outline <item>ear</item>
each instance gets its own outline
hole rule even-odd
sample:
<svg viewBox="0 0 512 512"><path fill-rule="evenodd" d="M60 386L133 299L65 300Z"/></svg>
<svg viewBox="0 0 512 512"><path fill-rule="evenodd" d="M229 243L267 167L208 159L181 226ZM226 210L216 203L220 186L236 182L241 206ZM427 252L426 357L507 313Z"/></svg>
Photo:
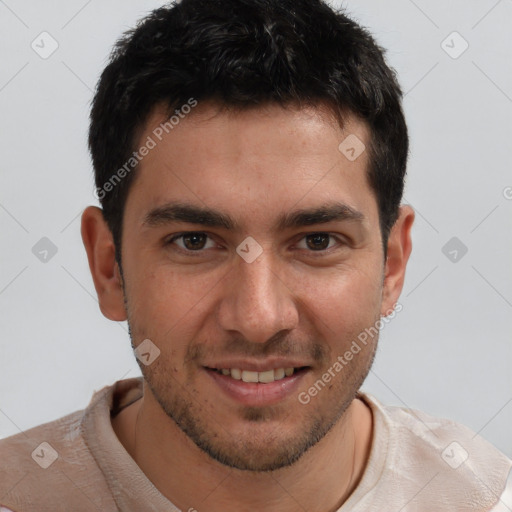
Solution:
<svg viewBox="0 0 512 512"><path fill-rule="evenodd" d="M81 220L81 235L87 254L90 269L98 297L100 309L104 316L114 321L123 321L127 319L124 303L123 286L118 264L115 259L115 247L111 232L103 217L102 209L94 206L89 206L84 210Z"/></svg>
<svg viewBox="0 0 512 512"><path fill-rule="evenodd" d="M410 206L406 205L400 207L398 219L391 230L387 245L387 254L382 295L381 315L386 316L393 310L394 306L397 302L403 287L406 267L412 249L411 230L415 216L414 211Z"/></svg>

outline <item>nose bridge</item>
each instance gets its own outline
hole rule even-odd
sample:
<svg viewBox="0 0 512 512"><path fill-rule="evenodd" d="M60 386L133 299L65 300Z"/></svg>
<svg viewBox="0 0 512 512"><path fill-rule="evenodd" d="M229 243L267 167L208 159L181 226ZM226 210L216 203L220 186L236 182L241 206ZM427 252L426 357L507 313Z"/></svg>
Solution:
<svg viewBox="0 0 512 512"><path fill-rule="evenodd" d="M227 278L231 281L222 300L220 315L221 326L227 330L235 330L241 333L248 341L264 343L279 331L290 329L296 326L298 318L291 291L283 281L278 262L273 256L270 250L266 250L255 260L249 263L242 258L237 262L233 271Z"/></svg>

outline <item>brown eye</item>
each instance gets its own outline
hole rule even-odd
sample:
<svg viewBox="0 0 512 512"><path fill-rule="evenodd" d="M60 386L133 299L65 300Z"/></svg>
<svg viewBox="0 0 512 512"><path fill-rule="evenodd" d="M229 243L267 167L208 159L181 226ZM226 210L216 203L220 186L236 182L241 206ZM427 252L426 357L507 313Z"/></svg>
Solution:
<svg viewBox="0 0 512 512"><path fill-rule="evenodd" d="M326 233L317 233L309 235L305 236L307 246L311 249L315 251L324 250L328 248L331 236Z"/></svg>
<svg viewBox="0 0 512 512"><path fill-rule="evenodd" d="M187 233L182 233L174 236L168 240L167 244L172 245L176 243L177 246L184 251L193 252L199 252L207 247L208 249L207 244L209 237L206 233L198 232L189 232ZM213 247L215 245L213 241L210 241L210 247ZM178 243L179 240L182 243Z"/></svg>
<svg viewBox="0 0 512 512"><path fill-rule="evenodd" d="M204 248L205 243L207 238L205 234L201 233L194 233L188 234L182 236L183 241L186 248L190 250L195 250Z"/></svg>

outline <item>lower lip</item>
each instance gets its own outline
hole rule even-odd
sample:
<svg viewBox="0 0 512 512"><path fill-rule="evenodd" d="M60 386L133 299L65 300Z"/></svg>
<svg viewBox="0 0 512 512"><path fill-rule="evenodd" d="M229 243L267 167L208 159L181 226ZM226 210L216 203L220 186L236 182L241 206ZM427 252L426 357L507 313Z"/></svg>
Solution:
<svg viewBox="0 0 512 512"><path fill-rule="evenodd" d="M210 377L222 390L227 395L232 399L243 405L252 406L257 406L272 405L277 403L292 395L296 394L302 380L309 371L309 369L302 369L296 372L292 375L271 383L247 383L241 380L236 380L229 376L225 376L214 370L203 368Z"/></svg>

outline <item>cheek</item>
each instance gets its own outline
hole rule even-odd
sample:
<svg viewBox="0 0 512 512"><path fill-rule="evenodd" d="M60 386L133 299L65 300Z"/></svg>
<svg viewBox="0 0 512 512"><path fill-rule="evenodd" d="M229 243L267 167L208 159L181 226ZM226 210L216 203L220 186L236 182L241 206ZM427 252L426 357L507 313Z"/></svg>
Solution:
<svg viewBox="0 0 512 512"><path fill-rule="evenodd" d="M307 297L308 309L312 310L314 317L323 319L327 326L334 331L341 329L345 330L366 326L369 322L373 322L375 317L379 315L381 299L381 278L379 273L374 270L370 271L350 268L334 271L320 278L310 279L301 278L304 288L304 296Z"/></svg>
<svg viewBox="0 0 512 512"><path fill-rule="evenodd" d="M196 279L191 275L185 275L170 271L168 266L161 266L155 265L150 272L139 273L131 276L127 281L128 312L133 336L136 342L142 337L152 339L163 349L170 346L175 354L185 351L189 340L195 337L209 303L208 294L214 291L215 285L220 279L205 275Z"/></svg>
<svg viewBox="0 0 512 512"><path fill-rule="evenodd" d="M194 281L185 278L164 265L156 265L152 262L148 271L137 271L131 273L127 289L132 307L132 313L138 316L142 313L156 315L157 319L168 318L178 318L184 315L186 310L190 308L189 303L193 301L194 291Z"/></svg>

